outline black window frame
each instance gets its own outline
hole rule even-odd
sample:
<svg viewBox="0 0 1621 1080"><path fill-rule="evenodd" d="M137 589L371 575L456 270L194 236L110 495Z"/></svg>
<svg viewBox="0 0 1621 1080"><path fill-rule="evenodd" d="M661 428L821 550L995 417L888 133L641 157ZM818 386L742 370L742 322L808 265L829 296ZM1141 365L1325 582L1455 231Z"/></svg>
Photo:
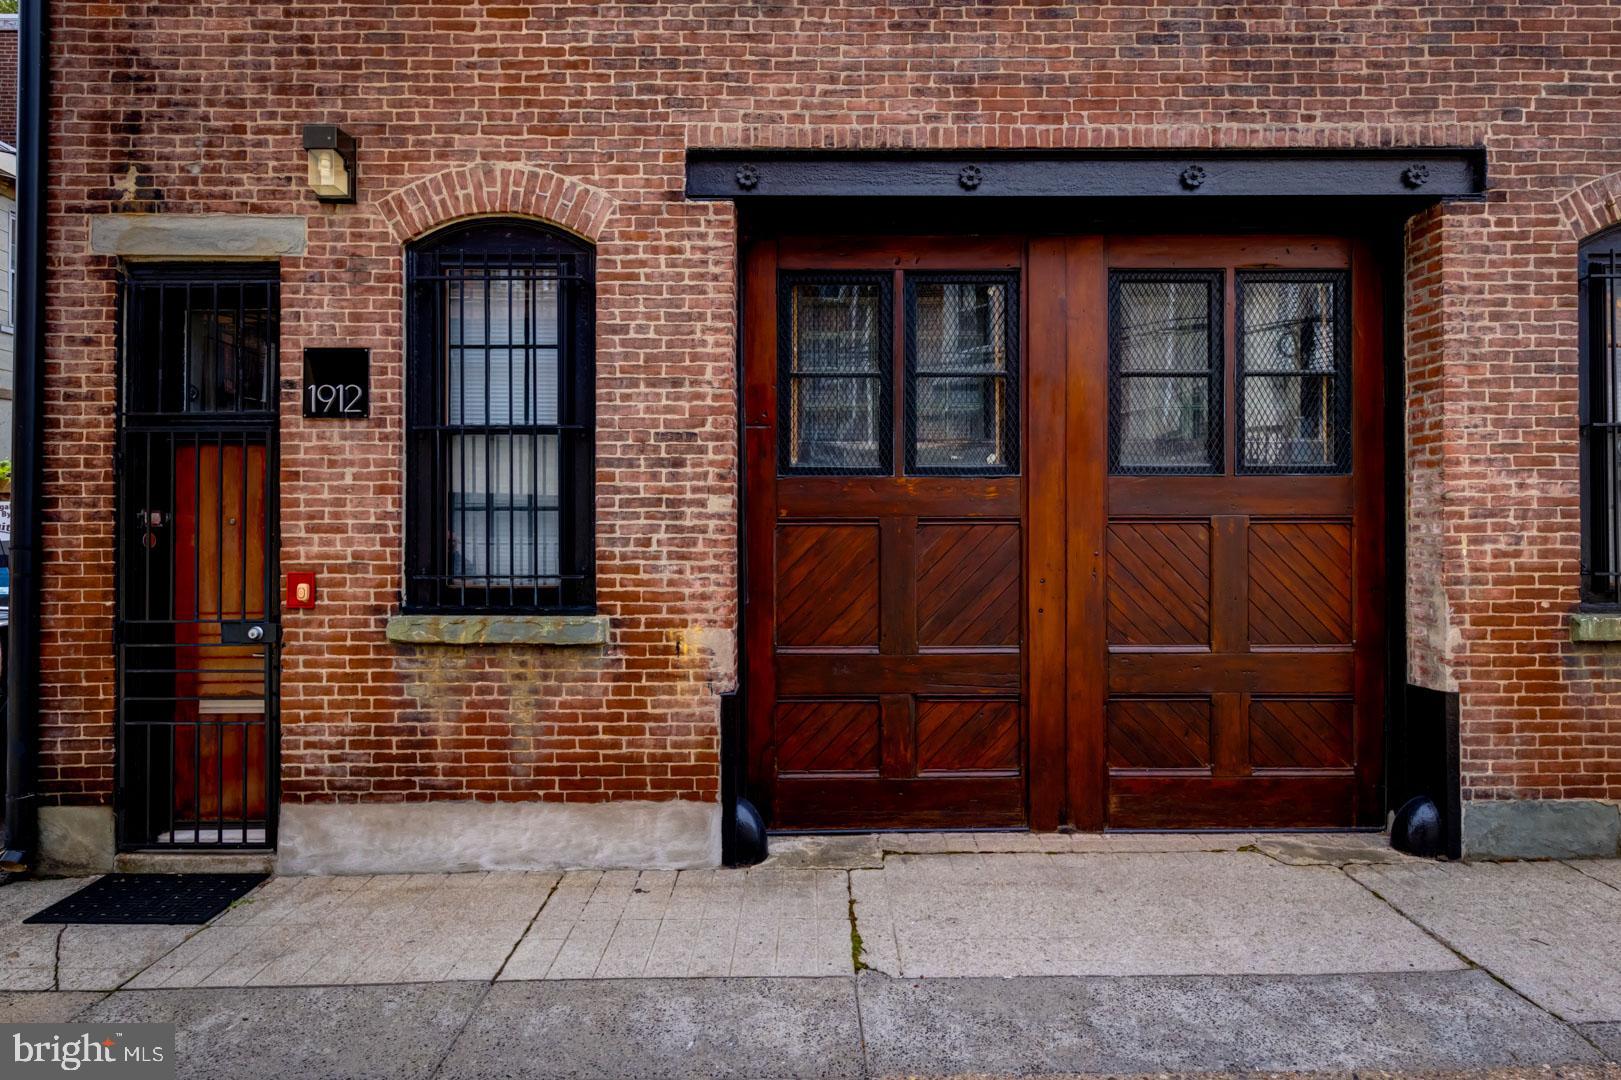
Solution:
<svg viewBox="0 0 1621 1080"><path fill-rule="evenodd" d="M1121 268L1108 271L1108 471L1111 476L1220 476L1226 474L1225 441L1227 437L1225 411L1225 269L1155 269ZM1205 286L1207 301L1207 368L1203 371L1123 371L1118 328L1122 286L1131 283L1199 283ZM1209 429L1206 434L1206 461L1203 467L1177 464L1121 464L1122 440L1123 380L1134 378L1202 378L1207 381Z"/></svg>
<svg viewBox="0 0 1621 1080"><path fill-rule="evenodd" d="M587 241L539 222L514 218L478 218L441 229L406 247L405 526L405 577L401 608L407 613L526 614L590 614L595 612L595 364L595 247ZM444 340L441 317L452 280L464 281L478 267L488 282L497 273L555 274L558 284L558 399L556 423L491 424L486 394L486 424L450 424L449 343ZM472 585L452 566L448 440L462 432L539 437L558 436L558 575L532 575L532 584L518 584L518 576L502 575L508 583ZM540 529L531 537L538 569Z"/></svg>
<svg viewBox="0 0 1621 1080"><path fill-rule="evenodd" d="M1580 481L1581 503L1580 596L1583 607L1621 611L1621 466L1616 459L1621 446L1621 407L1617 407L1617 386L1621 381L1621 315L1616 308L1621 296L1621 226L1611 227L1583 240L1579 248L1579 297L1578 306Z"/></svg>
<svg viewBox="0 0 1621 1080"><path fill-rule="evenodd" d="M1235 475L1346 475L1352 472L1355 432L1352 423L1353 401L1353 367L1350 272L1338 269L1305 270L1240 269L1235 272L1233 292L1234 355L1234 436L1233 459ZM1321 373L1291 372L1261 369L1252 374L1247 367L1244 313L1247 284L1294 283L1334 283L1336 306L1333 314L1335 341L1334 397L1331 406L1343 437L1336 440L1334 461L1319 463L1250 464L1246 459L1248 440L1247 388L1249 378L1321 377Z"/></svg>
<svg viewBox="0 0 1621 1080"><path fill-rule="evenodd" d="M1021 392L1020 349L1021 341L1020 276L1017 271L917 270L904 273L903 284L905 369L903 394L905 471L907 475L957 477L1010 476L1019 475L1021 438ZM919 287L926 284L1001 285L1005 290L1003 329L1007 357L1005 370L998 374L919 369L917 351L916 299ZM917 422L918 382L920 378L1000 379L1003 384L1002 464L978 467L959 465L918 465L917 458L919 432Z"/></svg>
<svg viewBox="0 0 1621 1080"><path fill-rule="evenodd" d="M893 276L890 272L859 270L779 271L777 285L777 346L778 476L889 476L894 474L893 449L894 399ZM793 380L836 379L844 378L873 379L879 382L877 463L871 467L803 465L793 463ZM793 367L795 340L793 319L785 317L793 302L794 289L801 285L831 285L876 286L878 299L877 370L873 372L794 372Z"/></svg>
<svg viewBox="0 0 1621 1080"><path fill-rule="evenodd" d="M215 401L211 407L187 408L191 398L172 400L176 374L184 377L189 391L190 355L182 356L178 372L163 364L151 373L151 384L142 384L128 377L121 366L117 389L120 415L148 422L215 424L239 420L255 422L279 416L281 280L279 263L252 261L227 262L205 261L130 262L119 267L117 309L120 356L132 355L138 347L136 340L148 327L148 319L156 319L160 336L172 304L189 311L194 292L210 290L213 302L197 310L230 311L230 304L220 306L220 290L236 290L237 327L243 327L245 313L257 308L248 304L248 289L263 289L265 361L260 377L258 407L252 407L239 382L230 401ZM189 327L183 329L184 350L189 348ZM156 300L147 300L145 293L155 293Z"/></svg>

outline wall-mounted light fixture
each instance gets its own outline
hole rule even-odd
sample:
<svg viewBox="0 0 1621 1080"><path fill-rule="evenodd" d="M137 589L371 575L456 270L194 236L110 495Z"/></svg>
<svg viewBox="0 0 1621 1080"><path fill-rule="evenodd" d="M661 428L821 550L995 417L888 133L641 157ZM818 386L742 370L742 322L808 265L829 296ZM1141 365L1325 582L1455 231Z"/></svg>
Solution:
<svg viewBox="0 0 1621 1080"><path fill-rule="evenodd" d="M307 154L309 185L319 200L324 202L355 203L356 165L356 144L354 138L335 125L313 124L303 126L303 144Z"/></svg>

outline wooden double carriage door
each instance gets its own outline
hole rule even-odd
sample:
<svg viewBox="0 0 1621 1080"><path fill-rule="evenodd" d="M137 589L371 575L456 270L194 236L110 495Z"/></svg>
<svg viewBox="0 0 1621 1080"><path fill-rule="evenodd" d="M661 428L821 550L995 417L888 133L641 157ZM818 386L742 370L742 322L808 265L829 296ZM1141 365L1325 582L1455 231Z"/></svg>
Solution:
<svg viewBox="0 0 1621 1080"><path fill-rule="evenodd" d="M1383 408L1379 276L1360 243L1332 237L774 238L748 247L744 285L746 507L745 644L749 792L773 828L1346 826L1378 823L1384 699Z"/></svg>

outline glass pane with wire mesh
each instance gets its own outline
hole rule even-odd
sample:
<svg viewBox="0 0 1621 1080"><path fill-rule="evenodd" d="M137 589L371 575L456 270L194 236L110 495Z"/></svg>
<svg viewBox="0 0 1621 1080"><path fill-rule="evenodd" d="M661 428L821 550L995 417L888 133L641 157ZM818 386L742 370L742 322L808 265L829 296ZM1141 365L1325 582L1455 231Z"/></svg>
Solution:
<svg viewBox="0 0 1621 1080"><path fill-rule="evenodd" d="M1621 230L1615 230L1584 243L1582 254L1582 388L1583 492L1582 599L1588 603L1610 605L1621 603Z"/></svg>
<svg viewBox="0 0 1621 1080"><path fill-rule="evenodd" d="M1301 272L1240 272L1237 279L1238 375L1236 388L1240 434L1238 470L1249 473L1333 473L1350 471L1350 325L1348 287L1343 272Z"/></svg>
<svg viewBox="0 0 1621 1080"><path fill-rule="evenodd" d="M906 340L907 348L906 439L908 472L956 475L1007 474L1017 471L1018 427L1017 278L1011 274L975 275L913 273L906 280Z"/></svg>
<svg viewBox="0 0 1621 1080"><path fill-rule="evenodd" d="M584 243L523 222L476 223L434 239L411 253L409 386L408 603L415 610L539 611L588 609L590 600L590 254Z"/></svg>
<svg viewBox="0 0 1621 1080"><path fill-rule="evenodd" d="M1207 474L1221 471L1223 445L1221 395L1221 311L1223 278L1221 271L1115 271L1110 278L1110 430L1111 471L1120 474Z"/></svg>
<svg viewBox="0 0 1621 1080"><path fill-rule="evenodd" d="M891 327L892 323L889 279L879 274L819 275L784 275L779 286L779 420L780 470L785 473L832 475L886 473L890 470Z"/></svg>

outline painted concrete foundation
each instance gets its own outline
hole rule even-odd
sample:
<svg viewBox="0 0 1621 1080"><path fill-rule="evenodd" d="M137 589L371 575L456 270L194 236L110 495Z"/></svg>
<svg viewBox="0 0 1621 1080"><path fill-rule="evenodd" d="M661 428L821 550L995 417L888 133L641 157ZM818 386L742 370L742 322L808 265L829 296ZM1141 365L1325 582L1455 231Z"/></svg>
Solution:
<svg viewBox="0 0 1621 1080"><path fill-rule="evenodd" d="M274 857L275 870L287 874L351 874L546 869L685 869L720 865L720 805L690 801L633 801L601 804L490 804L459 802L415 804L284 804L281 809L279 850ZM1596 800L1482 800L1463 804L1463 852L1466 860L1618 857L1621 852L1621 806ZM103 873L116 869L137 872L228 869L195 855L117 856L113 808L102 806L41 807L39 872L46 876Z"/></svg>
<svg viewBox="0 0 1621 1080"><path fill-rule="evenodd" d="M114 867L116 847L114 810L107 806L50 806L40 808L38 817L39 847L38 871L44 875L72 875L110 872Z"/></svg>
<svg viewBox="0 0 1621 1080"><path fill-rule="evenodd" d="M281 809L277 871L284 874L350 874L508 870L641 868L682 869L720 865L720 804L678 800L577 804L541 803L495 804L452 802L408 804L284 804Z"/></svg>
<svg viewBox="0 0 1621 1080"><path fill-rule="evenodd" d="M1463 803L1463 855L1468 860L1527 858L1616 857L1621 848L1621 810L1614 804L1593 800L1483 800Z"/></svg>

